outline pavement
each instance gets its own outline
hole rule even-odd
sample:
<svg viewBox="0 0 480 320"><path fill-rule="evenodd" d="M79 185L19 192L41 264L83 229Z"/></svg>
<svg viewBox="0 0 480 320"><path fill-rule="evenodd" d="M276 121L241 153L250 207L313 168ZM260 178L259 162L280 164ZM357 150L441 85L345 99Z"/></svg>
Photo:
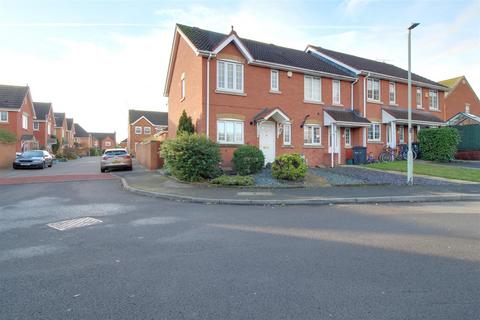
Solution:
<svg viewBox="0 0 480 320"><path fill-rule="evenodd" d="M140 196L124 191L117 180L65 182L0 186L0 319L220 319L343 319L444 319L480 319L480 207L474 202L359 205L305 206L244 206L192 204ZM97 224L60 231L48 225L62 221L86 217L101 220Z"/></svg>

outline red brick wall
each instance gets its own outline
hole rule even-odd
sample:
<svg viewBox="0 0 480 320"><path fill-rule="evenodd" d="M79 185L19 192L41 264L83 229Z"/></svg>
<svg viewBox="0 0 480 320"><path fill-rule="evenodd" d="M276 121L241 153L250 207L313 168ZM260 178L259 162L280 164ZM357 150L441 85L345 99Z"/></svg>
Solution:
<svg viewBox="0 0 480 320"><path fill-rule="evenodd" d="M14 160L16 156L16 144L14 143L6 143L0 142L0 168L6 168L11 167Z"/></svg>
<svg viewBox="0 0 480 320"><path fill-rule="evenodd" d="M130 124L129 127L129 132L128 149L130 153L135 153L135 144L142 141L147 138L153 136L156 132L156 127L151 124L150 122L145 119L140 119L134 124ZM142 133L140 134L136 134L134 128L138 126L142 128ZM144 129L145 127L149 127L151 131L151 134L144 134Z"/></svg>
<svg viewBox="0 0 480 320"><path fill-rule="evenodd" d="M467 103L470 104L470 113L475 115L480 116L480 102L472 89L469 85L467 81L462 79L455 89L447 94L444 102L445 112L445 120L449 119L455 115L460 112L465 112L465 106Z"/></svg>
<svg viewBox="0 0 480 320"><path fill-rule="evenodd" d="M111 149L116 147L116 142L113 138L108 136L109 137L107 137L101 141L101 148L102 150ZM108 144L109 141L110 145L106 145Z"/></svg>
<svg viewBox="0 0 480 320"><path fill-rule="evenodd" d="M155 170L163 167L164 160L159 155L159 150L161 145L161 141L150 141L148 142L138 143L135 145L136 155L137 161L144 167L148 170Z"/></svg>

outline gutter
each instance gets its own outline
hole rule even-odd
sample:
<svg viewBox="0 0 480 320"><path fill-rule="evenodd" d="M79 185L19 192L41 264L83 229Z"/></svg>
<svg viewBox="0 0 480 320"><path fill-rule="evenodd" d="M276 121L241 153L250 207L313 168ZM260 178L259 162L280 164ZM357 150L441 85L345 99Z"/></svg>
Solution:
<svg viewBox="0 0 480 320"><path fill-rule="evenodd" d="M206 96L206 135L208 139L209 137L209 133L210 113L210 62L212 55L213 54L209 54L207 61L207 71Z"/></svg>

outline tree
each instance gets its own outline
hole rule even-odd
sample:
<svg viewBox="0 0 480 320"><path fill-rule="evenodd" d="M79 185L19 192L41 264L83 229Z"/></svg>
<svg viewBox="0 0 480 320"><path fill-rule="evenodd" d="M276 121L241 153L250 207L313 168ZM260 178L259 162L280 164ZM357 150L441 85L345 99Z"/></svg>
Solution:
<svg viewBox="0 0 480 320"><path fill-rule="evenodd" d="M195 131L191 116L188 116L185 110L183 110L182 114L179 120L179 123L177 131L177 135L181 134L179 133L184 133L193 134Z"/></svg>
<svg viewBox="0 0 480 320"><path fill-rule="evenodd" d="M59 142L58 138L55 137L56 143L52 145L52 152L53 154L57 154L58 151L60 146L60 140Z"/></svg>

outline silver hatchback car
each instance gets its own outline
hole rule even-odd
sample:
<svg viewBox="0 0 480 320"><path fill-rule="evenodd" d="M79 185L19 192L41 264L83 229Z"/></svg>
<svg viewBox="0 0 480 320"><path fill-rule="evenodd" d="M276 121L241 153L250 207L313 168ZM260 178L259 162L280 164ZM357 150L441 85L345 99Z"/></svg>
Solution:
<svg viewBox="0 0 480 320"><path fill-rule="evenodd" d="M130 154L124 149L107 149L102 156L101 161L101 166L100 168L101 172L105 172L106 170L117 169L125 169L131 171L132 169L132 159Z"/></svg>

